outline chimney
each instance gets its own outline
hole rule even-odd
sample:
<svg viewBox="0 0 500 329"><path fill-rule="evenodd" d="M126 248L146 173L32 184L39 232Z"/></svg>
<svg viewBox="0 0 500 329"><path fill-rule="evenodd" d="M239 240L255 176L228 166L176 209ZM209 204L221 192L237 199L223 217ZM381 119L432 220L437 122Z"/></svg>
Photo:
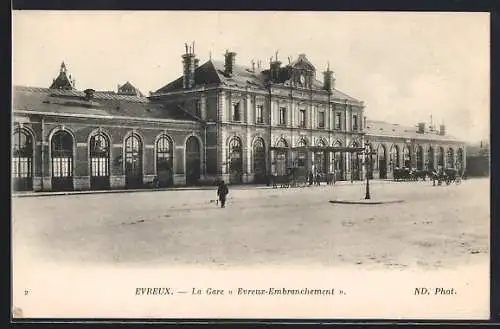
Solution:
<svg viewBox="0 0 500 329"><path fill-rule="evenodd" d="M252 58L251 65L252 69L251 67L252 72L255 72L255 62Z"/></svg>
<svg viewBox="0 0 500 329"><path fill-rule="evenodd" d="M188 89L194 87L195 81L195 70L197 66L199 61L194 53L194 42L192 47L189 47L185 42L185 54L182 55L183 63L183 88Z"/></svg>
<svg viewBox="0 0 500 329"><path fill-rule="evenodd" d="M417 132L421 134L424 134L426 131L425 132L426 124L427 123L421 122L419 123L418 124L418 130Z"/></svg>
<svg viewBox="0 0 500 329"><path fill-rule="evenodd" d="M445 126L446 125L442 124L441 123L439 131L439 135L444 136L445 134Z"/></svg>
<svg viewBox="0 0 500 329"><path fill-rule="evenodd" d="M334 89L335 85L335 79L333 76L333 71L330 70L330 67L328 62L328 66L327 69L324 73L324 83L323 88L326 90L330 92Z"/></svg>
<svg viewBox="0 0 500 329"><path fill-rule="evenodd" d="M85 91L84 89L85 96L85 100L90 101L94 96L95 90L91 89L86 89Z"/></svg>
<svg viewBox="0 0 500 329"><path fill-rule="evenodd" d="M226 49L225 58L225 74L229 76L233 75L233 71L235 63L235 59L236 53L234 52L230 52L227 50Z"/></svg>

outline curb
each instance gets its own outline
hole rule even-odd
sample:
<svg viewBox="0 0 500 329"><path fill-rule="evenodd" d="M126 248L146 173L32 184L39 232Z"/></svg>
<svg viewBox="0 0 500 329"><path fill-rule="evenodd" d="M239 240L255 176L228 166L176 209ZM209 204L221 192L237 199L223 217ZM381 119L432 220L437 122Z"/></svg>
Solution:
<svg viewBox="0 0 500 329"><path fill-rule="evenodd" d="M388 204L401 203L406 202L403 200L381 200L377 201L365 200L359 200L355 201L347 200L330 200L329 202L333 204L339 204L360 205L373 205Z"/></svg>
<svg viewBox="0 0 500 329"><path fill-rule="evenodd" d="M49 196L87 195L92 194L130 193L151 192L174 191L189 191L208 190L212 190L216 188L215 186L207 186L205 187L199 186L197 187L178 187L170 188L148 189L129 189L107 190L92 190L78 191L56 192L34 192L18 193L12 194L12 198L38 197ZM271 186L253 185L234 185L229 187L236 190L268 189L276 189ZM321 187L349 186L360 185L365 184L365 181L355 181L351 183L350 181L339 181L332 185L321 185ZM394 182L391 180L370 180L370 184L390 184ZM316 186L310 186L314 188ZM280 187L276 188L280 190Z"/></svg>

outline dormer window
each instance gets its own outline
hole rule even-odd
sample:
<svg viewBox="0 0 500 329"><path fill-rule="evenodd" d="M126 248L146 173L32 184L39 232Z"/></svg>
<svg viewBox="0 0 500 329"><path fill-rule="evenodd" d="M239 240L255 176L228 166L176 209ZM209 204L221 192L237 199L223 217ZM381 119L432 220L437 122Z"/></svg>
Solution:
<svg viewBox="0 0 500 329"><path fill-rule="evenodd" d="M232 121L239 122L241 121L240 105L239 101L238 103L233 103L233 106Z"/></svg>

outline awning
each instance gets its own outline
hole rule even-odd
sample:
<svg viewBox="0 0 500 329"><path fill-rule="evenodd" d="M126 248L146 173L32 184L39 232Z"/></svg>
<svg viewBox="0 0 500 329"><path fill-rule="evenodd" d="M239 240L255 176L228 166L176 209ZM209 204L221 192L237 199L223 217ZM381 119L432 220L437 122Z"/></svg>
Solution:
<svg viewBox="0 0 500 329"><path fill-rule="evenodd" d="M301 151L322 152L338 152L359 153L364 152L365 149L362 147L341 147L321 146L301 146L297 147L293 147L291 148L283 147L270 147L271 150L284 151Z"/></svg>

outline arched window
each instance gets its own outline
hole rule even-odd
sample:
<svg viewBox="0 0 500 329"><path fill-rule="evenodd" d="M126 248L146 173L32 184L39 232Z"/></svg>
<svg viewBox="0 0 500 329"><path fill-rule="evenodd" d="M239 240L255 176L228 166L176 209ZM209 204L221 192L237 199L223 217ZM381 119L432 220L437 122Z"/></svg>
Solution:
<svg viewBox="0 0 500 329"><path fill-rule="evenodd" d="M431 171L435 169L434 160L435 152L433 147L431 145L428 149L427 156L427 170Z"/></svg>
<svg viewBox="0 0 500 329"><path fill-rule="evenodd" d="M377 151L377 164L379 172L379 178L384 179L388 178L387 177L387 160L386 149L385 145L381 144L380 144Z"/></svg>
<svg viewBox="0 0 500 329"><path fill-rule="evenodd" d="M444 151L443 147L439 147L438 152L438 166L442 168L444 168Z"/></svg>
<svg viewBox="0 0 500 329"><path fill-rule="evenodd" d="M307 158L307 151L304 149L297 151L297 166L300 167L304 167L306 166ZM298 143L298 146L301 147L307 147L307 143L305 139L303 138L301 138Z"/></svg>
<svg viewBox="0 0 500 329"><path fill-rule="evenodd" d="M405 145L403 148L403 154L404 168L411 168L411 156L410 149L408 145Z"/></svg>
<svg viewBox="0 0 500 329"><path fill-rule="evenodd" d="M90 144L91 171L91 176L109 176L109 158L110 154L109 141L107 137L102 133L98 133L98 134L91 137Z"/></svg>
<svg viewBox="0 0 500 329"><path fill-rule="evenodd" d="M417 150L416 159L417 170L423 170L424 166L423 157L423 149L421 145L417 146Z"/></svg>
<svg viewBox="0 0 500 329"><path fill-rule="evenodd" d="M255 140L253 146L253 161L255 178L255 182L264 182L266 171L266 154L264 140L260 137Z"/></svg>
<svg viewBox="0 0 500 329"><path fill-rule="evenodd" d="M142 148L142 143L138 135L132 133L125 141L125 162L126 184L127 187L138 187L142 186L143 181L143 177Z"/></svg>
<svg viewBox="0 0 500 329"><path fill-rule="evenodd" d="M73 137L69 132L62 130L57 132L52 136L51 145L52 182L52 190L71 190L73 187L73 183L72 179L73 175Z"/></svg>
<svg viewBox="0 0 500 329"><path fill-rule="evenodd" d="M229 142L229 164L230 182L234 184L238 184L242 182L243 168L242 143L240 139L234 136Z"/></svg>
<svg viewBox="0 0 500 329"><path fill-rule="evenodd" d="M90 164L91 186L92 189L104 189L109 188L109 181L110 171L109 167L110 151L110 144L109 139L103 133L99 133L91 137L90 142Z"/></svg>
<svg viewBox="0 0 500 329"><path fill-rule="evenodd" d="M275 170L277 175L283 175L287 174L287 170L288 154L286 148L288 148L288 144L285 139L281 138L277 143L277 147L279 148L275 153L276 157L275 158Z"/></svg>
<svg viewBox="0 0 500 329"><path fill-rule="evenodd" d="M169 186L173 184L173 144L170 138L165 135L161 135L158 139L155 146L156 148L156 173L159 187L165 187Z"/></svg>
<svg viewBox="0 0 500 329"><path fill-rule="evenodd" d="M23 129L17 129L12 136L12 149L13 153L12 162L12 175L14 179L14 188L17 190L32 190L33 162L33 139L29 133Z"/></svg>
<svg viewBox="0 0 500 329"><path fill-rule="evenodd" d="M391 148L390 159L390 163L392 167L392 169L393 171L395 167L396 168L400 166L400 157L399 148L397 145L393 145Z"/></svg>
<svg viewBox="0 0 500 329"><path fill-rule="evenodd" d="M171 170L172 166L173 151L171 139L165 135L163 135L156 141L156 161L157 171L162 170Z"/></svg>
<svg viewBox="0 0 500 329"><path fill-rule="evenodd" d="M201 149L200 144L197 138L191 135L186 142L186 181L188 185L192 185L197 184L200 178L201 170L200 171L201 163L201 156L200 151Z"/></svg>

